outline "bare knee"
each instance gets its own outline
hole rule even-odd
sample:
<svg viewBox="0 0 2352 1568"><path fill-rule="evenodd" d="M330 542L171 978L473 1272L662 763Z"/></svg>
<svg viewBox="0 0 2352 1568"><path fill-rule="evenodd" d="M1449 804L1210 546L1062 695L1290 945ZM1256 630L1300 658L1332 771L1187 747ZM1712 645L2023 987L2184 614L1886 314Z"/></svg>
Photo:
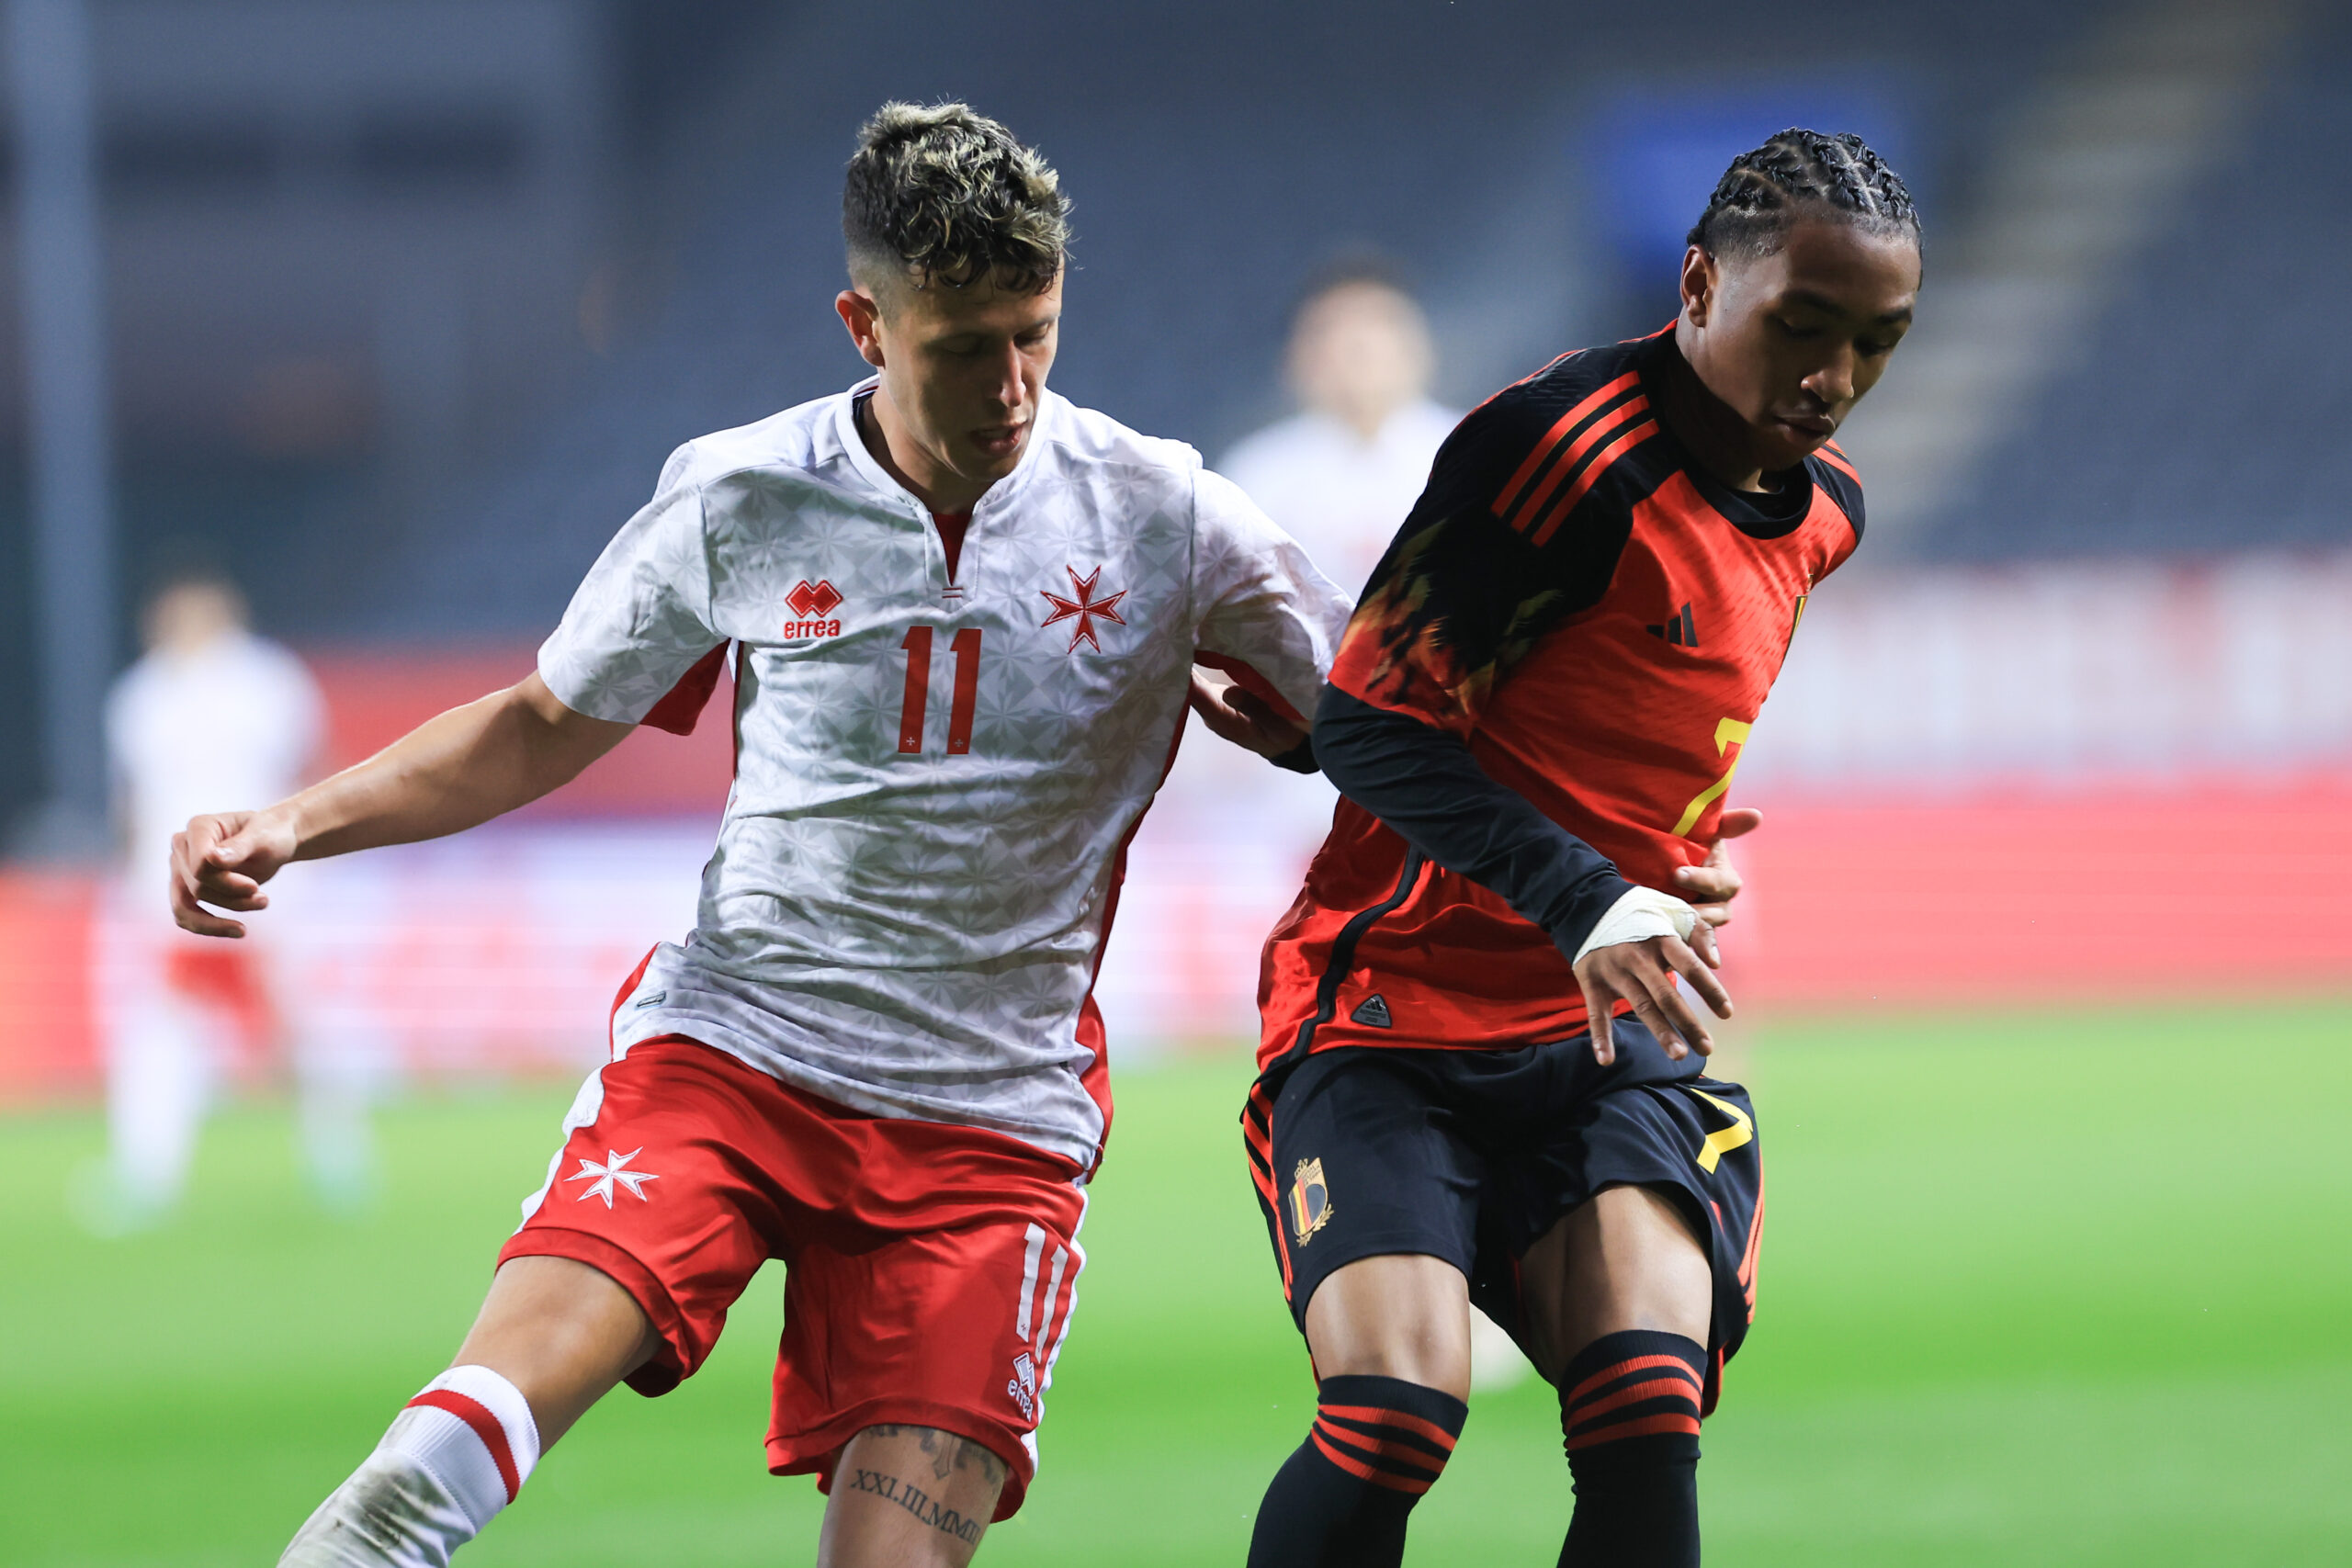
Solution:
<svg viewBox="0 0 2352 1568"><path fill-rule="evenodd" d="M1451 1262L1423 1254L1391 1254L1360 1259L1334 1270L1317 1289L1306 1314L1306 1336L1320 1376L1389 1376L1466 1399L1470 1374L1470 1325L1466 1279Z"/></svg>
<svg viewBox="0 0 2352 1568"><path fill-rule="evenodd" d="M487 1366L514 1384L529 1404L543 1446L549 1446L616 1382L649 1359L660 1343L649 1317L628 1291L603 1271L571 1258L526 1255L500 1267L481 1312L452 1363Z"/></svg>
<svg viewBox="0 0 2352 1568"><path fill-rule="evenodd" d="M1011 1474L1005 1460L979 1442L929 1427L880 1424L859 1432L844 1447L838 1460L819 1545L819 1568L864 1568L907 1564L929 1568L960 1568L971 1560Z"/></svg>

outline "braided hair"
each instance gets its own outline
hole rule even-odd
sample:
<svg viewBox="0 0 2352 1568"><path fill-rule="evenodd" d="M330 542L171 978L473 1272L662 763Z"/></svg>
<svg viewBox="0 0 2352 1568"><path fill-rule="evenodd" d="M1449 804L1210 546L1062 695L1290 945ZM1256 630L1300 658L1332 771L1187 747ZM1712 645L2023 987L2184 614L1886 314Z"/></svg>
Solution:
<svg viewBox="0 0 2352 1568"><path fill-rule="evenodd" d="M1860 136L1792 128L1774 135L1758 148L1735 158L1686 240L1712 255L1770 254L1793 220L1809 213L1849 222L1878 233L1919 235L1919 219L1906 185Z"/></svg>

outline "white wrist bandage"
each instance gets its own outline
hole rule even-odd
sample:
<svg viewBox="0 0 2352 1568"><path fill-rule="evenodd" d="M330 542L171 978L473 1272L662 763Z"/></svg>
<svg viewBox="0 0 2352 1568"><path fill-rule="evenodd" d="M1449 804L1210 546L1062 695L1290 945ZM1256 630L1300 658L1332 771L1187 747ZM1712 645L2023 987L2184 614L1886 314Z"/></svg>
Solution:
<svg viewBox="0 0 2352 1568"><path fill-rule="evenodd" d="M1598 948L1672 935L1687 941L1697 927L1698 914L1690 905L1675 896L1646 887L1634 886L1611 906L1575 954L1577 964Z"/></svg>

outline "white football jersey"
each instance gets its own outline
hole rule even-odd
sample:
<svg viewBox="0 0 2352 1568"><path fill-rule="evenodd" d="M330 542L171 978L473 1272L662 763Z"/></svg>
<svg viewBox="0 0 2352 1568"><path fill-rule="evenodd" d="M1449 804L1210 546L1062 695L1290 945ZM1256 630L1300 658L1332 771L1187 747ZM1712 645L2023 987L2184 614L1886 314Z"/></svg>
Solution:
<svg viewBox="0 0 2352 1568"><path fill-rule="evenodd" d="M856 433L855 404L874 382L688 445L669 460L658 493L605 549L538 657L541 676L577 712L637 723L717 646L735 645L737 775L702 886L697 925L682 944L663 943L615 1019L615 1048L673 1032L720 1048L799 1089L860 1111L998 1129L1091 1168L1106 1133L1110 1107L1101 1025L1089 995L1116 897L1124 847L1171 761L1196 651L1246 663L1303 713L1310 711L1351 606L1290 538L1183 444L1142 436L1048 392L1018 467L975 507L951 581L942 539L922 503L885 472Z"/></svg>
<svg viewBox="0 0 2352 1568"><path fill-rule="evenodd" d="M148 652L119 678L109 692L104 716L108 756L130 838L125 870L142 914L167 928L168 909L154 895L175 836L197 814L284 798L297 790L323 738L325 708L318 687L300 658L275 643L238 629L184 653Z"/></svg>

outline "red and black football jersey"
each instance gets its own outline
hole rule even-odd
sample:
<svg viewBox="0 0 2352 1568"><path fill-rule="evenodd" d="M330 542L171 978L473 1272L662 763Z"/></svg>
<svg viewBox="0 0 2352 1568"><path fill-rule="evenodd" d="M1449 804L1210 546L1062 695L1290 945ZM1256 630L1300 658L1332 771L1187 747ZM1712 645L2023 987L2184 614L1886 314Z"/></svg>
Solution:
<svg viewBox="0 0 2352 1568"><path fill-rule="evenodd" d="M1738 761L1812 592L1858 545L1864 515L1858 476L1833 443L1754 494L1726 486L1698 466L1659 414L1662 398L1696 380L1668 333L1570 355L1497 395L1467 416L1437 457L1429 484L1368 585L1338 657L1317 729L1317 752L1348 795L1295 904L1268 942L1261 979L1262 1064L1329 1046L1504 1047L1566 1037L1585 1028L1585 1006L1561 943L1572 950L1630 883L1674 892L1673 871L1703 860ZM1414 789L1444 793L1456 820L1423 833L1401 807ZM1372 719L1371 728L1333 722L1334 707Z"/></svg>

